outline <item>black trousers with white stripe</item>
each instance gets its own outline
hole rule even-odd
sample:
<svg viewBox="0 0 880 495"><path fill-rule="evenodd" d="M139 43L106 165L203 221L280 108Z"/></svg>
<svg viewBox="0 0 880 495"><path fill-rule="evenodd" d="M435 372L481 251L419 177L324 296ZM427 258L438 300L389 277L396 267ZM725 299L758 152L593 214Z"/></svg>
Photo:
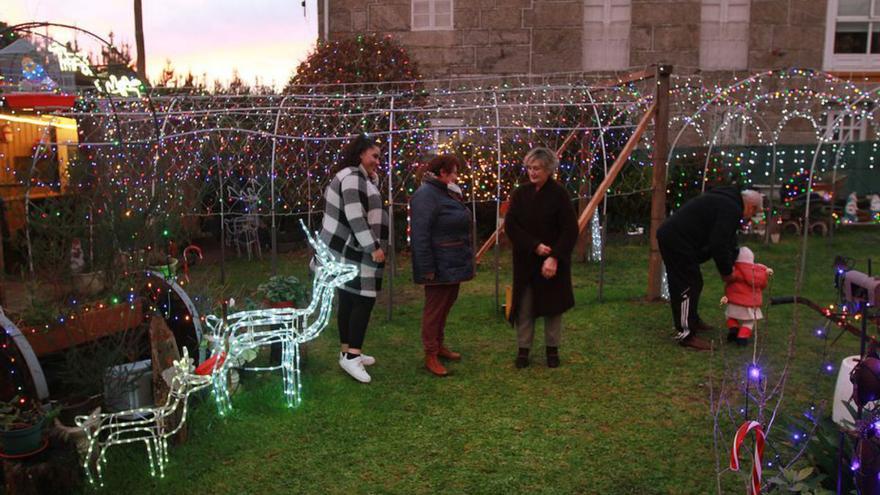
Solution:
<svg viewBox="0 0 880 495"><path fill-rule="evenodd" d="M673 320L676 329L679 333L679 338L684 338L690 333L700 319L698 312L698 308L701 292L703 288L703 280L700 268L699 259L681 254L666 247L665 250L663 243L659 243L661 254L666 269Z"/></svg>

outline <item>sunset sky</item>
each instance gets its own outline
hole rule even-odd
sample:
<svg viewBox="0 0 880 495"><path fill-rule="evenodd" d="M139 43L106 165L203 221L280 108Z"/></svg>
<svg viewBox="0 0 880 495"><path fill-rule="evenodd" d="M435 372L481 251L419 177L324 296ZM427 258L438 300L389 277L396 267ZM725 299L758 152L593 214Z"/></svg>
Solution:
<svg viewBox="0 0 880 495"><path fill-rule="evenodd" d="M234 68L246 82L254 82L258 77L261 82L279 87L285 83L312 46L317 36L317 0L307 0L305 12L300 0L143 0L146 60L148 75L152 81L159 75L168 58L178 74L185 74L189 69L197 76L205 73L209 84L216 79L226 83L231 77ZM112 31L117 44L129 43L135 56L133 0L2 0L3 7L0 11L0 20L10 24L32 21L47 21L75 25L105 37ZM68 41L72 35L69 31L54 30L49 35L61 41ZM79 34L79 42L83 47L86 36Z"/></svg>

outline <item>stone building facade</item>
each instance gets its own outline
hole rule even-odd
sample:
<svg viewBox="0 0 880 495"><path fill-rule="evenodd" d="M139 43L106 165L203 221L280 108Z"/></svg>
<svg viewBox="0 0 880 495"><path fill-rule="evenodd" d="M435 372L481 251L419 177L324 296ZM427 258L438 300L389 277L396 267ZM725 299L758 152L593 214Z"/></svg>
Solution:
<svg viewBox="0 0 880 495"><path fill-rule="evenodd" d="M697 74L707 87L730 82L761 71L785 68L822 69L843 78L872 84L880 80L880 1L860 0L325 0L319 0L319 36L332 40L363 33L387 34L397 38L418 63L424 76L434 78L520 74L585 73L594 75L621 74L659 64L671 64L675 75ZM795 119L785 125L782 141L795 143L814 142L818 133L835 119L834 107L813 109L819 129L804 120ZM870 139L875 134L862 119L845 123L854 140ZM729 143L755 142L754 132L743 128ZM765 117L770 127L775 126L780 114L772 111Z"/></svg>
<svg viewBox="0 0 880 495"><path fill-rule="evenodd" d="M827 18L859 0L327 0L328 12L324 11L325 2L319 1L319 35L330 40L361 33L391 34L405 46L427 76L442 77L457 75L531 74L592 71L618 71L660 63L673 64L676 73L711 72L753 72L780 67L835 68L826 51L835 38L827 33L836 22ZM870 72L870 64L843 64L846 72ZM616 62L594 64L595 60L613 52L618 54Z"/></svg>

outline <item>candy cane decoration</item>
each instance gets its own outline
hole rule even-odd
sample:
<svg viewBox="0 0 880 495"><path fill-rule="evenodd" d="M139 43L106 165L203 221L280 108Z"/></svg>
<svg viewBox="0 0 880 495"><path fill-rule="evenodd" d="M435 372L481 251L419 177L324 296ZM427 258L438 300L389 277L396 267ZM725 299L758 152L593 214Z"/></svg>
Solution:
<svg viewBox="0 0 880 495"><path fill-rule="evenodd" d="M185 248L182 254L183 259L184 277L187 283L190 281L188 273L188 263L187 252L191 251L195 252L200 260L204 258L203 257L202 251L198 246L194 245L190 245L186 248Z"/></svg>
<svg viewBox="0 0 880 495"><path fill-rule="evenodd" d="M765 445L765 435L762 427L758 422L752 421L747 421L740 426L735 436L730 458L730 469L734 471L739 471L739 449L749 431L755 429L755 443L751 481L751 488L748 495L760 495L763 450Z"/></svg>

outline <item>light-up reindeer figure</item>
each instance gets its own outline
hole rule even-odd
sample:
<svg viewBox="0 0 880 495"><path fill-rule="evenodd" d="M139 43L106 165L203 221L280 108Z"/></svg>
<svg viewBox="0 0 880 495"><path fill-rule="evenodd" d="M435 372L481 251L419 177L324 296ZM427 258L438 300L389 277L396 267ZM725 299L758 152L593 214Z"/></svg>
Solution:
<svg viewBox="0 0 880 495"><path fill-rule="evenodd" d="M312 236L301 220L302 227L315 253L315 273L310 304L305 308L276 308L239 312L228 315L225 321L213 315L207 317L207 321L213 332L214 355L225 357L216 360L213 375L214 391L219 413L224 415L231 410L228 376L234 367L240 366L241 356L245 351L280 343L282 347L281 365L245 370L266 371L281 369L283 378L285 399L288 407L296 407L301 403L300 344L315 339L328 323L336 289L357 276L358 268L354 265L338 261L321 240Z"/></svg>
<svg viewBox="0 0 880 495"><path fill-rule="evenodd" d="M89 445L83 463L89 482L93 484L97 481L103 487L102 467L106 462L106 452L109 447L136 442L144 442L147 452L151 475L156 477L158 465L159 476L164 478L164 467L168 460L167 439L177 433L186 421L188 399L189 395L210 385L212 377L193 374L192 360L184 346L182 357L168 370L172 375L169 394L164 405L134 409L119 412L76 416L75 420L78 427L84 430ZM177 411L182 406L182 411L179 421L176 425L170 425ZM95 463L96 477L91 468L93 456L96 456Z"/></svg>

